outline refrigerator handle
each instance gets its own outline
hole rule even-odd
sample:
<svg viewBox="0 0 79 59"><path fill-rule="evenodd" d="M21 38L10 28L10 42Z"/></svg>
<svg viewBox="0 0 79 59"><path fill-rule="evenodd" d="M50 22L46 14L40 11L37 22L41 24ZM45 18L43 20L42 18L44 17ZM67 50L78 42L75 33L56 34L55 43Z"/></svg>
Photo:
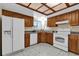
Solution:
<svg viewBox="0 0 79 59"><path fill-rule="evenodd" d="M13 33L10 31L4 31L4 35L5 34L11 35Z"/></svg>

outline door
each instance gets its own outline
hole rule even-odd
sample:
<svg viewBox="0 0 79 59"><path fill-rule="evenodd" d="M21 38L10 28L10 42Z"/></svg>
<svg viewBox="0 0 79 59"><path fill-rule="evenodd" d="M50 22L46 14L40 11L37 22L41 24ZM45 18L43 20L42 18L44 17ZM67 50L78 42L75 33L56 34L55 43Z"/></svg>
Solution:
<svg viewBox="0 0 79 59"><path fill-rule="evenodd" d="M13 51L16 51L24 48L24 20L22 19L17 18L13 18Z"/></svg>
<svg viewBox="0 0 79 59"><path fill-rule="evenodd" d="M12 31L11 33L12 29L12 18L11 17L3 16L2 17L2 55L9 54L7 53L12 53Z"/></svg>

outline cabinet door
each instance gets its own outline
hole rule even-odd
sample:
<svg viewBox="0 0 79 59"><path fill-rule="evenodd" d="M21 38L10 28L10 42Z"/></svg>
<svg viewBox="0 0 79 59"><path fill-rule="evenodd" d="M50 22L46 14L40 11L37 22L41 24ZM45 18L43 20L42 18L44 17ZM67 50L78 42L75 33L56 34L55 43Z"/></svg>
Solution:
<svg viewBox="0 0 79 59"><path fill-rule="evenodd" d="M79 12L78 14L79 11L76 11L75 14L76 14L75 19L76 25L79 25Z"/></svg>
<svg viewBox="0 0 79 59"><path fill-rule="evenodd" d="M73 25L77 25L76 20L76 14L77 13L73 12L71 14L71 21L70 25L75 26Z"/></svg>
<svg viewBox="0 0 79 59"><path fill-rule="evenodd" d="M41 32L41 43L46 43L46 33L45 32Z"/></svg>
<svg viewBox="0 0 79 59"><path fill-rule="evenodd" d="M70 21L71 19L71 13L67 13L66 15L66 19Z"/></svg>
<svg viewBox="0 0 79 59"><path fill-rule="evenodd" d="M41 43L41 33L39 31L37 37L38 35L37 40L38 41L36 42Z"/></svg>
<svg viewBox="0 0 79 59"><path fill-rule="evenodd" d="M53 18L49 18L47 21L47 26L50 27L56 27L56 20L54 16Z"/></svg>
<svg viewBox="0 0 79 59"><path fill-rule="evenodd" d="M47 43L51 44L52 46L53 44L53 34L51 33L47 33L46 36Z"/></svg>
<svg viewBox="0 0 79 59"><path fill-rule="evenodd" d="M33 25L33 18L31 17L26 17L25 20L25 27L32 27Z"/></svg>
<svg viewBox="0 0 79 59"><path fill-rule="evenodd" d="M78 11L75 11L71 13L70 25L73 26L78 26L79 24L79 15Z"/></svg>
<svg viewBox="0 0 79 59"><path fill-rule="evenodd" d="M77 53L77 46L78 36L73 34L72 33L69 37L69 42L68 40L69 44L68 43L69 49L68 47L69 51L76 53Z"/></svg>
<svg viewBox="0 0 79 59"><path fill-rule="evenodd" d="M25 47L29 47L30 45L30 34L31 33L27 32L25 34Z"/></svg>

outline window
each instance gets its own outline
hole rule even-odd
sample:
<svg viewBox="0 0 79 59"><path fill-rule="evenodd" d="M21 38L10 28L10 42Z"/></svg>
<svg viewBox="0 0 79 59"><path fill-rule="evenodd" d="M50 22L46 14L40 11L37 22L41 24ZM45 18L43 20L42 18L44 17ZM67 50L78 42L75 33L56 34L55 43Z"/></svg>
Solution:
<svg viewBox="0 0 79 59"><path fill-rule="evenodd" d="M42 22L38 20L35 20L34 25L34 27L38 28L42 28Z"/></svg>

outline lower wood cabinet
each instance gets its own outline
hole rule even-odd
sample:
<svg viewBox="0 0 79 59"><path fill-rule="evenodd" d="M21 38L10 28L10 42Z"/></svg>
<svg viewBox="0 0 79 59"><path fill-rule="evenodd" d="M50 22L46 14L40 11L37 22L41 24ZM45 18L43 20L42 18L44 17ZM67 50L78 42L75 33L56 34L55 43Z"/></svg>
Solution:
<svg viewBox="0 0 79 59"><path fill-rule="evenodd" d="M69 36L68 45L68 49L71 53L72 52L79 54L79 34L71 34Z"/></svg>
<svg viewBox="0 0 79 59"><path fill-rule="evenodd" d="M52 46L53 44L53 33L46 33L46 37L47 43L51 44Z"/></svg>
<svg viewBox="0 0 79 59"><path fill-rule="evenodd" d="M39 32L38 35L38 43L46 43L46 32Z"/></svg>
<svg viewBox="0 0 79 59"><path fill-rule="evenodd" d="M25 47L29 47L30 45L30 34L31 33L27 32L25 34Z"/></svg>
<svg viewBox="0 0 79 59"><path fill-rule="evenodd" d="M53 45L53 34L52 33L44 32L39 32L38 35L38 43L47 43Z"/></svg>

